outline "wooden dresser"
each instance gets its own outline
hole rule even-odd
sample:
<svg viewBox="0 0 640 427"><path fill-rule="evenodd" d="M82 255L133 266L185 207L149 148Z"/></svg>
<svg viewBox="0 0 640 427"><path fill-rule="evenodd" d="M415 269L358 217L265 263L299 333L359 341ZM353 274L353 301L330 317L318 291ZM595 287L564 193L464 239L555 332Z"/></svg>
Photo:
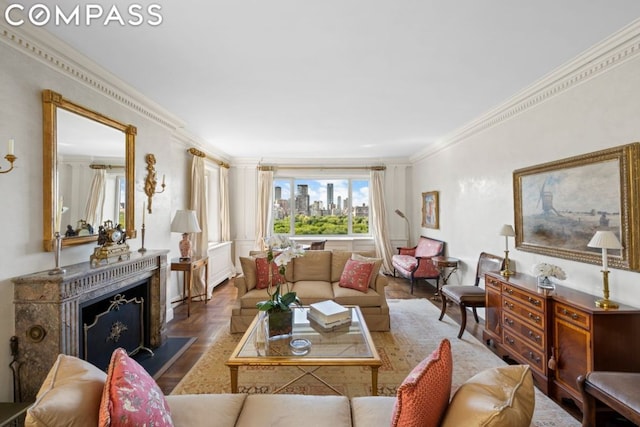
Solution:
<svg viewBox="0 0 640 427"><path fill-rule="evenodd" d="M582 408L582 399L576 383L577 376L592 370L607 370L629 372L640 372L640 309L623 305L618 310L604 310L596 307L594 302L598 297L558 285L554 291L546 291L538 288L536 277L518 273L507 278L497 273L490 273L485 276L486 300L485 329L483 336L487 344L492 346L501 357L531 366L536 384L542 391L564 406Z"/></svg>

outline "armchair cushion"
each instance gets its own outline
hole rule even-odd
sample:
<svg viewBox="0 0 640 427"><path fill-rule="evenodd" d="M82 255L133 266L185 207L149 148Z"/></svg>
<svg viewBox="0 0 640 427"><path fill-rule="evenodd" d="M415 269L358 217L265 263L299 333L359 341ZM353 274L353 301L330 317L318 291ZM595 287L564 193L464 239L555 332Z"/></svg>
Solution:
<svg viewBox="0 0 640 427"><path fill-rule="evenodd" d="M399 272L403 277L410 278L439 278L439 271L431 260L432 257L439 256L444 254L444 242L434 239L421 236L415 248L399 248L399 254L392 255L392 264L395 270Z"/></svg>

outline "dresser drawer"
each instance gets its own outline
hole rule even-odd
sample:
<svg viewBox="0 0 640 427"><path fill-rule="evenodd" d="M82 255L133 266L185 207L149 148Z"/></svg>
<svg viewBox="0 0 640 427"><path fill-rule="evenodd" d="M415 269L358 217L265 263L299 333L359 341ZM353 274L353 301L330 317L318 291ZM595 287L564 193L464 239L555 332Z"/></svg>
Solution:
<svg viewBox="0 0 640 427"><path fill-rule="evenodd" d="M545 333L541 330L529 324L522 321L518 318L508 313L503 313L502 320L504 327L511 329L511 333L518 335L531 345L536 347L540 351L544 353L546 348Z"/></svg>
<svg viewBox="0 0 640 427"><path fill-rule="evenodd" d="M540 329L545 330L545 316L541 312L534 310L530 304L526 304L512 298L503 296L502 301L502 309L504 314L509 314L517 316L526 322Z"/></svg>
<svg viewBox="0 0 640 427"><path fill-rule="evenodd" d="M485 276L485 289L492 289L498 292L501 292L502 288L502 282L490 276Z"/></svg>
<svg viewBox="0 0 640 427"><path fill-rule="evenodd" d="M554 306L555 316L568 322L575 325L587 330L591 330L591 319L590 315L586 313L571 306L566 305L561 303L555 303Z"/></svg>
<svg viewBox="0 0 640 427"><path fill-rule="evenodd" d="M528 364L543 375L546 376L546 361L543 353L537 348L531 346L516 334L513 334L510 330L506 329L503 332L503 344L512 350L517 361Z"/></svg>
<svg viewBox="0 0 640 427"><path fill-rule="evenodd" d="M502 290L503 294L523 303L525 305L530 307L530 309L544 312L546 300L536 295L534 295L516 288L506 283L502 283Z"/></svg>

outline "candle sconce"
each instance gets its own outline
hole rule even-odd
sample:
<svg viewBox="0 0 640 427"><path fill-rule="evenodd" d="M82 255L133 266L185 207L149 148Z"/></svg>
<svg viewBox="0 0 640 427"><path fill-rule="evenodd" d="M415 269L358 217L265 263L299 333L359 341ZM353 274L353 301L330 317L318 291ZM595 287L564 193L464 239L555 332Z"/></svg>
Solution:
<svg viewBox="0 0 640 427"><path fill-rule="evenodd" d="M14 169L14 163L17 158L14 154L14 140L10 139L8 143L8 154L4 157L10 164L10 168L6 170L0 170L0 174L8 173Z"/></svg>
<svg viewBox="0 0 640 427"><path fill-rule="evenodd" d="M145 156L145 160L147 164L147 176L145 180L145 193L147 196L148 201L147 208L148 213L151 214L152 212L152 199L154 194L159 194L165 191L166 184L165 183L165 176L163 173L162 184L161 182L162 191L156 191L157 185L156 171L155 168L156 160L154 154L150 153Z"/></svg>

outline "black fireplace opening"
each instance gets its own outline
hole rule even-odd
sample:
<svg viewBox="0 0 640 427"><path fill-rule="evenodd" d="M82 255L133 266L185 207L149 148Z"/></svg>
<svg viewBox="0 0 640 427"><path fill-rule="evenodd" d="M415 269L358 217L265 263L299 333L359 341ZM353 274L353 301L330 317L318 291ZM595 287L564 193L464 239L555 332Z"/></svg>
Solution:
<svg viewBox="0 0 640 427"><path fill-rule="evenodd" d="M80 333L79 352L81 358L106 371L109 364L112 352L117 348L122 347L129 353L135 353L142 349L150 349L150 329L151 315L150 280L146 279L95 299L80 304L79 329Z"/></svg>

